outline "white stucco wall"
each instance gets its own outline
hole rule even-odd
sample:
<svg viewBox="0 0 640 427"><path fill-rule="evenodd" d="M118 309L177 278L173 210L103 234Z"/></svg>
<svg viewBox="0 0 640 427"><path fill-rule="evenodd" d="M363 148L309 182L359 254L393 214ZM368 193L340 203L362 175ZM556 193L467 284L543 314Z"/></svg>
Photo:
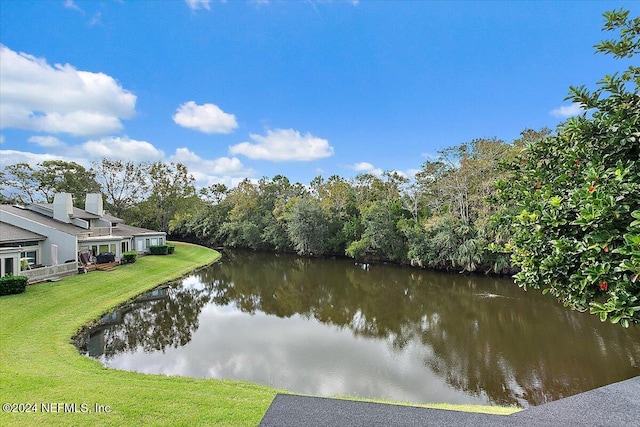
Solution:
<svg viewBox="0 0 640 427"><path fill-rule="evenodd" d="M41 243L41 258L40 263L47 265L51 265L51 244L56 244L58 247L58 263L61 264L68 260L76 260L78 249L77 240L76 236L61 231L30 220L12 214L4 211L0 211L0 221L19 227L23 228L47 237L45 241Z"/></svg>
<svg viewBox="0 0 640 427"><path fill-rule="evenodd" d="M0 248L0 277L5 275L11 272L11 274L16 275L19 273L20 269L19 263L20 257L21 252L19 248ZM11 269L8 271L5 270L5 259L10 259L11 265Z"/></svg>
<svg viewBox="0 0 640 427"><path fill-rule="evenodd" d="M141 253L147 253L148 249L146 246L146 239L150 239L150 246L153 246L153 242L151 242L151 239L156 239L159 241L155 244L159 244L166 245L167 243L166 234L162 233L157 234L153 234L138 236L134 236L133 241L133 245L129 250L135 250ZM162 239L162 243L159 242L160 239Z"/></svg>
<svg viewBox="0 0 640 427"><path fill-rule="evenodd" d="M105 237L99 237L81 240L78 244L79 250L90 250L93 245L99 246L102 245L115 245L115 250L114 252L116 260L118 261L122 258L121 243L124 241L129 241L129 239L115 236L111 237L103 236Z"/></svg>

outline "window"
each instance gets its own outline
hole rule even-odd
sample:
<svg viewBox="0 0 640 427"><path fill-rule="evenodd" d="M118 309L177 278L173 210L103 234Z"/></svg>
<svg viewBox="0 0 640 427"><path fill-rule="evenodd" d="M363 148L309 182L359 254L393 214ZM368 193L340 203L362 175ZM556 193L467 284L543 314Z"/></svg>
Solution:
<svg viewBox="0 0 640 427"><path fill-rule="evenodd" d="M146 239L145 240L145 247L147 250L150 246L150 239L148 238Z"/></svg>
<svg viewBox="0 0 640 427"><path fill-rule="evenodd" d="M13 269L14 259L12 258L4 258L4 266L3 275L7 275L12 274L14 273Z"/></svg>
<svg viewBox="0 0 640 427"><path fill-rule="evenodd" d="M158 239L156 238L152 238L151 241L151 245L153 246L157 246L158 244Z"/></svg>
<svg viewBox="0 0 640 427"><path fill-rule="evenodd" d="M140 252L144 252L144 241L142 240L138 240L137 243L137 251Z"/></svg>
<svg viewBox="0 0 640 427"><path fill-rule="evenodd" d="M159 238L159 245L163 245L164 243L163 242L163 238L161 238L163 237Z"/></svg>
<svg viewBox="0 0 640 427"><path fill-rule="evenodd" d="M31 250L33 251L26 251L21 253L21 258L26 258L29 265L33 265L38 263L37 251L35 250Z"/></svg>
<svg viewBox="0 0 640 427"><path fill-rule="evenodd" d="M123 253L128 251L129 249L129 242L125 241L123 242L121 242L121 252Z"/></svg>
<svg viewBox="0 0 640 427"><path fill-rule="evenodd" d="M109 245L105 244L101 244L100 246L99 244L99 253L104 253L109 252Z"/></svg>
<svg viewBox="0 0 640 427"><path fill-rule="evenodd" d="M0 247L36 247L38 243L37 241L30 241L32 242L24 241L17 241L19 242L15 242L0 244Z"/></svg>

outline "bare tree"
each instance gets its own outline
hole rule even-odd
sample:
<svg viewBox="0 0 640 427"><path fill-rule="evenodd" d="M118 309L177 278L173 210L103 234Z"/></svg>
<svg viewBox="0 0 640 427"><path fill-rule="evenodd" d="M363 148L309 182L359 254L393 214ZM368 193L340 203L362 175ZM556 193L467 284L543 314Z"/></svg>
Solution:
<svg viewBox="0 0 640 427"><path fill-rule="evenodd" d="M116 216L121 216L126 209L139 203L147 194L149 187L146 179L149 169L149 165L145 163L135 163L131 161L113 160L104 158L99 162L96 161L92 163L92 168L98 181L102 188L102 192L107 196L107 202L110 212Z"/></svg>

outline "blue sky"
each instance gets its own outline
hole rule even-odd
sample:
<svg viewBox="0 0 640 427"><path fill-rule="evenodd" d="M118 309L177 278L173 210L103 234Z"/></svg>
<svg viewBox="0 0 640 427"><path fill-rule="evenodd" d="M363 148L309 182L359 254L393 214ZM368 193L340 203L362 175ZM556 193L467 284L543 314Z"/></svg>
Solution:
<svg viewBox="0 0 640 427"><path fill-rule="evenodd" d="M625 62L594 54L593 44L612 35L601 32L604 11L625 6L636 17L640 9L636 2L580 1L316 1L102 0L0 1L0 165L57 158L87 165L103 157L148 161L170 161L186 163L201 187L218 181L232 185L242 179L282 174L306 184L316 175L352 177L361 172L399 171L408 175L443 148L480 138L516 139L524 128L554 127L578 110L565 100L570 85L594 86L602 76L624 68Z"/></svg>

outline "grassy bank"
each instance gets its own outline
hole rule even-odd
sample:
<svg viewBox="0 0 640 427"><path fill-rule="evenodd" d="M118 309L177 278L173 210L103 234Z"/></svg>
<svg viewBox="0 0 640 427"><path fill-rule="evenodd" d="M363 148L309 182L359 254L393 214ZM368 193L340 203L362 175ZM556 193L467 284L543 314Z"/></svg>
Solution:
<svg viewBox="0 0 640 427"><path fill-rule="evenodd" d="M0 425L173 425L257 425L278 390L245 382L197 379L138 374L104 368L100 363L79 354L69 340L80 327L117 305L148 289L216 260L220 255L215 251L189 244L177 244L176 253L170 256L142 257L134 264L121 266L110 272L97 271L84 275L71 276L57 282L29 286L25 294L0 297L0 403L35 404L36 413L0 413ZM75 404L79 413L65 412L62 404ZM96 413L95 404L109 407L109 412ZM59 411L44 414L43 405ZM466 409L487 411L487 407L472 407ZM494 408L496 414L501 408ZM461 409L454 406L448 409Z"/></svg>
<svg viewBox="0 0 640 427"><path fill-rule="evenodd" d="M135 264L121 266L110 272L95 271L85 275L70 276L58 282L29 286L25 294L0 298L0 403L36 403L38 413L1 413L0 425L116 425L257 425L276 393L274 389L247 383L146 375L107 369L98 362L79 354L69 340L80 327L116 305L129 299L143 291L169 280L177 278L197 267L213 262L219 256L217 252L193 245L177 244L176 253L170 256L141 257ZM93 410L95 404L110 406L110 413L64 413L64 408L58 413L43 413L39 404L75 403L79 411L83 403Z"/></svg>

